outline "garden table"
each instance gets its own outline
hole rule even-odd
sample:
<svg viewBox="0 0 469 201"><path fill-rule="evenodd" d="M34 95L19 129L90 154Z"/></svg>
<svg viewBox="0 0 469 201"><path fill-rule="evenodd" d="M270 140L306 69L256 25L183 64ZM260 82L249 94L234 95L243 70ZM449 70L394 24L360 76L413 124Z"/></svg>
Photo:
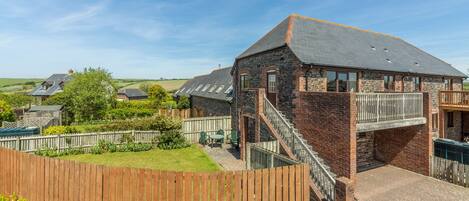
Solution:
<svg viewBox="0 0 469 201"><path fill-rule="evenodd" d="M212 148L213 148L213 144L217 142L221 142L220 146L223 147L223 143L224 135L214 134L215 135L210 135L209 138L211 139L211 143L210 143Z"/></svg>

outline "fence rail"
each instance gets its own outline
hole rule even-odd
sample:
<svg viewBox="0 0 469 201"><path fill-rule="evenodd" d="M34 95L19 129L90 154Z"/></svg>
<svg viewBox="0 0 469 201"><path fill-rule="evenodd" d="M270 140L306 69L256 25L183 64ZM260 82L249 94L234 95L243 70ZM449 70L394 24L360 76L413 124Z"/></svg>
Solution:
<svg viewBox="0 0 469 201"><path fill-rule="evenodd" d="M308 167L304 165L285 166L281 168L276 168L242 171L233 171L209 173L170 172L145 169L110 167L96 165L36 156L11 150L0 148L0 157L2 161L0 168L0 194L16 194L29 200L40 201L53 201L57 200L64 201L78 200L97 201L136 200L157 201L155 200L183 201L188 200L217 201L232 200L236 201L245 200L259 201L268 200L300 201L309 201L309 188Z"/></svg>
<svg viewBox="0 0 469 201"><path fill-rule="evenodd" d="M439 94L439 100L440 106L459 107L469 107L469 91L440 91Z"/></svg>
<svg viewBox="0 0 469 201"><path fill-rule="evenodd" d="M280 134L287 145L301 162L305 163L310 166L310 175L311 179L320 190L326 198L328 200L335 200L335 180L332 175L319 160L319 159L305 143L299 136L298 132L274 106L270 103L266 97L264 97L264 112L267 118L273 125L275 130Z"/></svg>
<svg viewBox="0 0 469 201"><path fill-rule="evenodd" d="M432 176L438 179L469 188L469 165L458 162L459 161L450 160L443 158L435 156L433 156L432 165Z"/></svg>
<svg viewBox="0 0 469 201"><path fill-rule="evenodd" d="M409 119L414 118L423 117L423 93L356 93L356 100L358 115L357 123L371 123L387 121Z"/></svg>

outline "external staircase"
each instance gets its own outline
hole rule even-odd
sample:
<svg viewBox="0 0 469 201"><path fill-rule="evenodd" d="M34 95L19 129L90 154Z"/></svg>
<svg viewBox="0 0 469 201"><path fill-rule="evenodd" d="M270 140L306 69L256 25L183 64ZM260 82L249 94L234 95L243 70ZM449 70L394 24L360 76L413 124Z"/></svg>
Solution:
<svg viewBox="0 0 469 201"><path fill-rule="evenodd" d="M284 147L286 144L287 150L296 159L310 166L310 176L311 180L326 200L334 200L335 194L335 181L336 175L331 170L324 160L315 152L313 147L307 143L307 142L290 121L279 111L272 105L266 97L264 97L263 114L266 120L273 128L278 136L278 140L283 141Z"/></svg>

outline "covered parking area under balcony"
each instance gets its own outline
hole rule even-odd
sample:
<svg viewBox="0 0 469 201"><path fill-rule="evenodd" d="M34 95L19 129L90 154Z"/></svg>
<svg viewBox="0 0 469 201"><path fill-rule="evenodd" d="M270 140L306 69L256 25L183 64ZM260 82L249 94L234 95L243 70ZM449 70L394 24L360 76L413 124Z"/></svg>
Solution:
<svg viewBox="0 0 469 201"><path fill-rule="evenodd" d="M425 93L356 93L357 119L356 152L357 172L360 172L390 164L423 174L428 174L429 170L429 162L428 158L431 148L431 136L429 126L430 113L431 109L429 95Z"/></svg>

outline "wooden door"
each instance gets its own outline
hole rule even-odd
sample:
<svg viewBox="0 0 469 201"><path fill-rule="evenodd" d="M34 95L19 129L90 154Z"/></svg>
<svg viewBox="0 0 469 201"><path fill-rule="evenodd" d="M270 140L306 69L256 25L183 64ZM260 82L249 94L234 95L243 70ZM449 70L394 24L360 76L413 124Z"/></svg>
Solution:
<svg viewBox="0 0 469 201"><path fill-rule="evenodd" d="M278 94L277 85L277 74L274 72L271 72L267 73L267 87L266 92L268 100L269 100L275 108L277 105L277 92Z"/></svg>

